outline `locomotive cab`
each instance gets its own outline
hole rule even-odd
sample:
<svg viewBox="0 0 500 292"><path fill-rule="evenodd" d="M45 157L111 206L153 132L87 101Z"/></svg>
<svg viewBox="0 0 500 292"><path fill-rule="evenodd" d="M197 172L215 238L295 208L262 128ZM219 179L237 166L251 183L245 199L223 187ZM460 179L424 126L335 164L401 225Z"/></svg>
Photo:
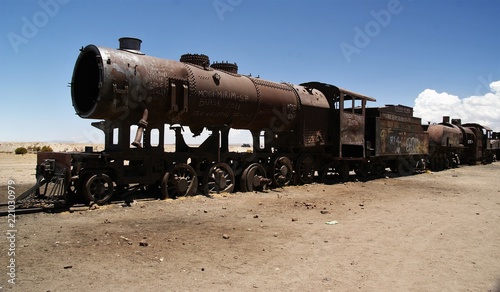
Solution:
<svg viewBox="0 0 500 292"><path fill-rule="evenodd" d="M465 128L468 129L474 133L474 139L471 144L469 157L473 158L469 162L470 164L474 164L479 161L482 163L490 163L494 161L495 157L496 147L499 146L494 146L493 131L491 128L475 123L469 123L461 125Z"/></svg>
<svg viewBox="0 0 500 292"><path fill-rule="evenodd" d="M329 143L331 146L331 152L333 156L339 159L361 159L365 157L365 126L366 104L367 100L374 103L375 99L328 84L316 82L308 82L300 85L317 89L321 91L326 97L330 106L329 130Z"/></svg>

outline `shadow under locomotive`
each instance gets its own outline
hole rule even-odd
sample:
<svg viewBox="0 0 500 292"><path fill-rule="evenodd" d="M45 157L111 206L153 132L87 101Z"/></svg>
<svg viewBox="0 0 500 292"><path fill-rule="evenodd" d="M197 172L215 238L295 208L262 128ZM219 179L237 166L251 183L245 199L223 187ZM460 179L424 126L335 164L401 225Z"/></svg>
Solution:
<svg viewBox="0 0 500 292"><path fill-rule="evenodd" d="M421 126L421 119L413 116L412 108L399 105L371 108L366 105L375 99L325 83L311 82L301 84L279 83L239 74L235 63L215 63L211 65L207 56L188 54L182 56L180 62L147 56L140 51L140 39L121 38L119 50L90 45L82 49L75 65L71 85L73 106L80 117L101 120L91 124L104 132L106 149L97 153L90 147L83 152L53 153L39 153L37 160L36 185L18 198L18 202L26 205L43 204L52 206L67 205L82 199L88 203L104 204L112 198L127 198L138 192L154 196L171 197L239 191L259 191L269 187L281 187L293 184L307 184L316 181L327 183L348 180L351 171L364 178L370 175L382 176L387 168L403 175L414 173L415 168L425 170L430 157L440 152L429 145L429 133ZM253 138L253 150L241 153L229 151L229 132L232 128L249 130ZM201 145L194 147L186 145L183 134L183 127L188 127L195 136L207 129L211 134ZM175 150L169 152L163 147L168 135L175 135ZM137 129L131 144L131 127L136 125ZM445 157L452 155L439 148Z"/></svg>

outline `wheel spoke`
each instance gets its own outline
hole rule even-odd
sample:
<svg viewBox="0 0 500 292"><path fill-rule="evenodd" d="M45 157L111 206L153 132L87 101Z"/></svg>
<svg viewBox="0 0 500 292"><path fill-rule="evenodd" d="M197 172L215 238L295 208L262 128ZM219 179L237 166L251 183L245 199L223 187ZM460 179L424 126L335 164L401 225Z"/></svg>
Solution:
<svg viewBox="0 0 500 292"><path fill-rule="evenodd" d="M292 164L290 159L284 156L277 156L273 161L271 171L272 169L271 178L273 186L282 187L287 185L291 182L293 173Z"/></svg>
<svg viewBox="0 0 500 292"><path fill-rule="evenodd" d="M183 196L187 196L196 194L197 189L198 181L195 171L190 165L183 163L177 164L168 172L164 176L161 183L162 197L170 197L175 198Z"/></svg>
<svg viewBox="0 0 500 292"><path fill-rule="evenodd" d="M84 194L86 198L89 202L94 202L98 204L103 204L107 202L112 196L114 191L113 181L107 174L103 174L99 173L100 174L95 174L89 177L85 180L84 187Z"/></svg>
<svg viewBox="0 0 500 292"><path fill-rule="evenodd" d="M204 183L205 194L209 195L209 194L213 193L226 192L232 192L234 189L234 183L235 179L233 170L227 164L223 163L217 163L210 168L208 172L205 176Z"/></svg>

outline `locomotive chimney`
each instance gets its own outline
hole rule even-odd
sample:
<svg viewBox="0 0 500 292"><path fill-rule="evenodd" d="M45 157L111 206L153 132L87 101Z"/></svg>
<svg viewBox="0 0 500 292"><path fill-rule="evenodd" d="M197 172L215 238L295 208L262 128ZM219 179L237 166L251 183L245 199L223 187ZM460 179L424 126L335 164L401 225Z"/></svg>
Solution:
<svg viewBox="0 0 500 292"><path fill-rule="evenodd" d="M443 123L450 123L450 117L448 116L443 116Z"/></svg>
<svg viewBox="0 0 500 292"><path fill-rule="evenodd" d="M140 50L142 40L141 40L137 38L127 37L123 37L119 39L119 49L122 50L131 51L137 53L141 53Z"/></svg>

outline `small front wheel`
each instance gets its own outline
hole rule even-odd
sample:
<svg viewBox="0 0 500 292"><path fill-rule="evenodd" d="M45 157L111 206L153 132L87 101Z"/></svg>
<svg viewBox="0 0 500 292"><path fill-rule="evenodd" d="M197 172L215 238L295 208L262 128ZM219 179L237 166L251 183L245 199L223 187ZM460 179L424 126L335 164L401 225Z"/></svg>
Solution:
<svg viewBox="0 0 500 292"><path fill-rule="evenodd" d="M313 182L314 180L315 169L314 160L312 156L310 155L302 155L298 160L296 164L296 169L298 176L299 182L302 184L309 184Z"/></svg>
<svg viewBox="0 0 500 292"><path fill-rule="evenodd" d="M282 187L288 185L292 180L293 172L292 163L288 157L284 156L279 156L272 161L271 168L271 173L270 177L272 181L273 186L278 187Z"/></svg>
<svg viewBox="0 0 500 292"><path fill-rule="evenodd" d="M106 174L102 173L98 173L88 177L84 182L84 190L83 195L84 193L85 198L89 203L93 202L97 204L102 205L109 201L112 196L114 191L114 187L112 179Z"/></svg>

